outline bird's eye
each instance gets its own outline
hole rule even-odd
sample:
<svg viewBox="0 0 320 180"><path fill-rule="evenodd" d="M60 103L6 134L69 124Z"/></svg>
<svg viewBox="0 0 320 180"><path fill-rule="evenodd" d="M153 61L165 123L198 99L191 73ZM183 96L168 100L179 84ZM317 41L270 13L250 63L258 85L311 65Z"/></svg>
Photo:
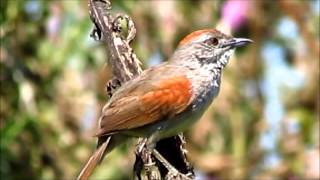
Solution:
<svg viewBox="0 0 320 180"><path fill-rule="evenodd" d="M206 42L207 43L211 45L215 46L219 44L219 40L216 38L209 38L211 39L207 39Z"/></svg>

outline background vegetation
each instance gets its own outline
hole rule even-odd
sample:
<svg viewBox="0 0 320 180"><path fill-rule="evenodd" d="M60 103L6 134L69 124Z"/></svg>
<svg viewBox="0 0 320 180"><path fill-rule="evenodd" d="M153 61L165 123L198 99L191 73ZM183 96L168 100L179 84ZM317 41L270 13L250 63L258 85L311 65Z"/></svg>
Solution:
<svg viewBox="0 0 320 180"><path fill-rule="evenodd" d="M320 179L319 154L319 20L320 0L286 0L278 1L256 0L191 0L171 1L167 0L145 1L123 0L125 1L113 1L113 12L123 12L131 16L136 23L138 34L132 45L146 68L166 60L182 37L195 30L215 27L234 36L252 38L255 43L245 48L239 49L224 72L221 93L201 120L186 133L190 160L194 164L198 178L227 179ZM1 82L0 97L0 148L1 152L0 177L7 180L24 179L74 179L95 146L95 139L93 135L102 105L107 101L105 85L110 76L110 69L105 63L106 52L104 45L91 39L89 35L93 26L88 15L87 2L78 0L1 0L0 33L1 42L0 77ZM132 176L134 141L117 149L109 155L95 173L92 179L126 179Z"/></svg>

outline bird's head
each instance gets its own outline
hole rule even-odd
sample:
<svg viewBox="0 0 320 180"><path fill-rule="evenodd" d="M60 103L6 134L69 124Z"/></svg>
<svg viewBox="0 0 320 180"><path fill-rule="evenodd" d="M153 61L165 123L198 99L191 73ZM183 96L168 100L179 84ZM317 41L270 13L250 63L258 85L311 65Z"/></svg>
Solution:
<svg viewBox="0 0 320 180"><path fill-rule="evenodd" d="M227 64L229 59L233 52L236 47L240 47L252 42L252 40L243 38L234 38L230 36L226 35L219 31L214 29L208 29L204 30L199 30L187 35L184 39L180 41L178 48L174 56L181 58L175 58L175 61L183 61L187 60L198 61L201 65L208 64L212 64L219 68L223 68Z"/></svg>

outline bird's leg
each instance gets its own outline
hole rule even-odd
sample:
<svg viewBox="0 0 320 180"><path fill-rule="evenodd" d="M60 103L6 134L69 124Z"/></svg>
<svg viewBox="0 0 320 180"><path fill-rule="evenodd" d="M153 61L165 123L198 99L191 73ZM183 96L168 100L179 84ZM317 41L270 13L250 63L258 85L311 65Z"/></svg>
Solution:
<svg viewBox="0 0 320 180"><path fill-rule="evenodd" d="M147 153L148 155L148 164L145 164L151 168L155 165L155 162L152 161L151 155L152 155L167 168L168 172L166 176L166 177L170 177L170 179L177 179L188 180L192 180L191 178L181 173L173 166L157 151L155 147L156 143L159 139L158 140L159 131L157 131L150 137L148 139L145 144ZM148 168L147 166L146 168Z"/></svg>
<svg viewBox="0 0 320 180"><path fill-rule="evenodd" d="M158 132L155 132L154 134L145 140L145 145L143 149L142 159L145 159L144 166L147 178L153 180L159 180L161 179L161 175L159 170L156 165L156 163L152 158L152 153L155 148L155 143L158 139Z"/></svg>
<svg viewBox="0 0 320 180"><path fill-rule="evenodd" d="M155 164L152 160L151 155L155 145L153 144L155 143L151 143L151 140L147 138L145 138L141 140L137 146L137 154L141 155L143 160L144 160L145 166L151 166Z"/></svg>
<svg viewBox="0 0 320 180"><path fill-rule="evenodd" d="M159 152L155 149L156 142L160 139L158 139L159 131L155 132L151 137L150 136L146 142L146 147L147 151L150 151L147 153L150 153L150 158L152 153L156 159L157 158L169 171L171 170L175 172L178 172Z"/></svg>
<svg viewBox="0 0 320 180"><path fill-rule="evenodd" d="M159 171L155 165L156 165L155 161L152 159L152 155L161 163L165 166L164 167L168 170L167 176L166 174L166 179L177 179L188 180L192 180L192 178L191 178L186 175L181 173L164 158L155 148L156 143L154 143L158 141L158 133L154 133L151 137L147 138L139 139L136 150L137 159L141 159L138 161L142 161L148 179L161 179L161 176ZM140 176L142 165L137 165L137 167L135 167L135 172L138 179L141 179L141 176Z"/></svg>
<svg viewBox="0 0 320 180"><path fill-rule="evenodd" d="M160 180L161 178L160 172L159 171L155 165L156 165L151 156L152 152L152 150L154 147L153 143L151 143L152 139L144 138L140 138L137 145L136 150L136 162L134 168L135 175L137 176L137 179L141 180L141 171L144 166L145 174L147 177L147 179L154 180Z"/></svg>
<svg viewBox="0 0 320 180"><path fill-rule="evenodd" d="M147 138L139 138L138 144L135 146L137 146L136 149L136 154L141 154L144 147L145 147L147 140Z"/></svg>
<svg viewBox="0 0 320 180"><path fill-rule="evenodd" d="M139 138L139 140L136 146L136 152L135 150L136 160L134 166L134 171L135 175L137 178L138 180L142 180L141 175L142 170L144 162L143 163L142 155L142 151L145 146L146 140L148 139L144 138ZM136 179L136 178L132 178L135 179Z"/></svg>
<svg viewBox="0 0 320 180"><path fill-rule="evenodd" d="M151 137L147 139L146 144L146 152L148 160L148 162L146 163L149 163L145 165L150 166L151 166L155 165L155 161L154 163L151 156L152 154L152 153L155 148L154 137L156 136L151 136Z"/></svg>
<svg viewBox="0 0 320 180"><path fill-rule="evenodd" d="M191 178L186 175L182 173L181 173L165 159L156 149L155 150L154 148L152 153L157 160L158 160L167 168L168 172L166 176L166 179L177 179L188 180L192 180L192 178Z"/></svg>

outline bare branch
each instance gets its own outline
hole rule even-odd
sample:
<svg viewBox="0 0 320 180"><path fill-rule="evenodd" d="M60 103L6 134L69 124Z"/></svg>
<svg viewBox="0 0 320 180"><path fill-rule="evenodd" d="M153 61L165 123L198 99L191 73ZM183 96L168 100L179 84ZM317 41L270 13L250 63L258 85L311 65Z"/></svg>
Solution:
<svg viewBox="0 0 320 180"><path fill-rule="evenodd" d="M128 81L142 72L139 59L137 57L134 53L132 49L129 45L129 43L135 36L136 30L132 21L128 16L118 16L117 18L113 19L109 12L107 10L111 10L111 3L107 0L89 0L89 11L91 19L94 23L96 27L94 31L98 34L102 35L103 41L107 44L109 52L110 58L109 62L111 63L114 77L122 83ZM126 19L129 26L129 37L122 37L119 32L119 26L115 26L115 22L120 18Z"/></svg>

